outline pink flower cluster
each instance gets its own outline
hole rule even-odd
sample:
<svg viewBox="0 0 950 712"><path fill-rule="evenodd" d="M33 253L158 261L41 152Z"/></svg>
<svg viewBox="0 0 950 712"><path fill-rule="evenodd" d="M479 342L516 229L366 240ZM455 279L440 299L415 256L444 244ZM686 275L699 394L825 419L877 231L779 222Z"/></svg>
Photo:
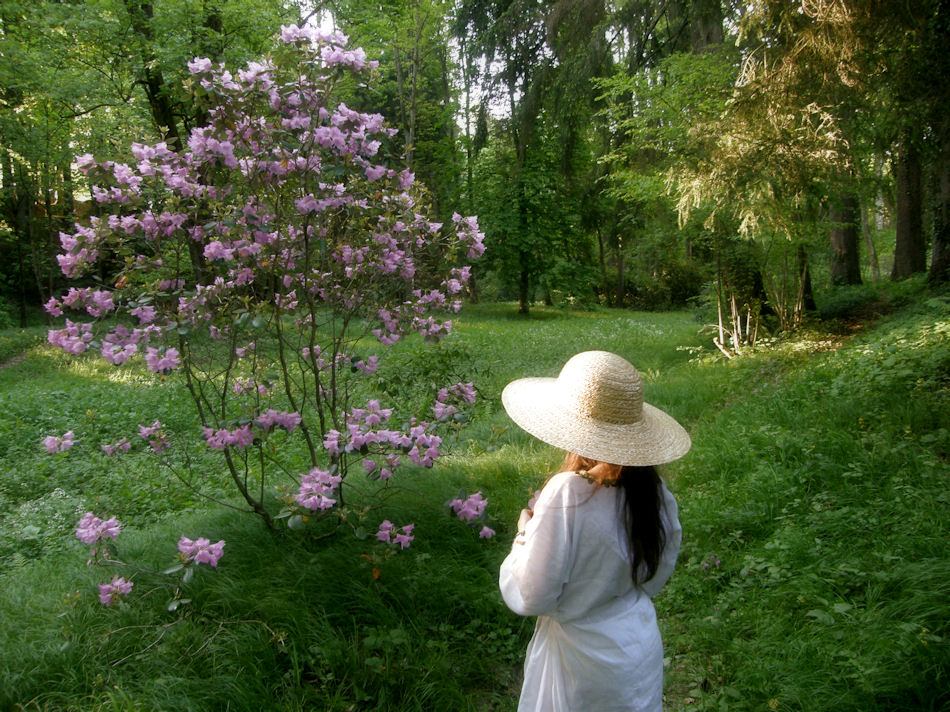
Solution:
<svg viewBox="0 0 950 712"><path fill-rule="evenodd" d="M372 446L377 454L385 454L389 448L401 449L412 462L423 467L431 467L441 454L439 449L443 441L439 435L429 432L430 423L424 422L411 426L408 432L384 429L373 429L365 420L361 422L352 413L348 419L346 434L333 429L328 431L323 442L324 447L332 456L344 452L359 452ZM353 411L371 422L389 417L389 409L374 411L369 408ZM388 461L391 466L398 466L398 459Z"/></svg>
<svg viewBox="0 0 950 712"><path fill-rule="evenodd" d="M450 502L449 506L459 518L465 521L473 521L481 517L487 504L487 500L482 495L480 491L469 496L465 499L457 498Z"/></svg>
<svg viewBox="0 0 950 712"><path fill-rule="evenodd" d="M99 600L103 605L108 606L119 601L119 595L128 595L131 591L133 584L131 581L127 581L124 577L114 577L110 583L99 585Z"/></svg>
<svg viewBox="0 0 950 712"><path fill-rule="evenodd" d="M470 404L474 403L476 397L476 393L473 383L458 383L450 387L440 389L437 394L436 399L436 404L432 406L432 410L437 420L444 421L449 419L458 411L458 407L450 403L450 399Z"/></svg>
<svg viewBox="0 0 950 712"><path fill-rule="evenodd" d="M125 326L118 324L102 338L101 351L104 360L115 365L122 365L137 352L139 342L148 342L154 333L160 333L160 329L150 326L143 328L135 328L130 332Z"/></svg>
<svg viewBox="0 0 950 712"><path fill-rule="evenodd" d="M380 525L379 529L376 535L377 540L387 544L391 543L399 545L401 549L405 549L409 547L414 538L412 534L415 524L410 524L406 525L397 530L396 526L388 520L384 520Z"/></svg>
<svg viewBox="0 0 950 712"><path fill-rule="evenodd" d="M105 521L100 518L95 516L92 512L87 512L78 523L75 531L78 538L85 544L92 546L106 539L115 539L120 531L121 527L119 522L114 516Z"/></svg>
<svg viewBox="0 0 950 712"><path fill-rule="evenodd" d="M53 297L44 305L44 309L52 316L59 316L63 314L62 307L65 306L76 310L84 308L88 314L95 318L99 318L115 309L112 293L102 290L95 290L87 288L70 288L61 301Z"/></svg>
<svg viewBox="0 0 950 712"><path fill-rule="evenodd" d="M98 251L95 247L98 243L98 237L94 229L100 224L99 218L93 216L90 220L93 228L84 228L77 226L77 231L75 235L60 233L60 243L65 253L57 255L57 261L63 274L68 278L73 278L77 276L87 267L95 262L98 258Z"/></svg>
<svg viewBox="0 0 950 712"><path fill-rule="evenodd" d="M65 433L61 436L48 436L43 440L43 444L48 453L57 453L66 451L72 448L75 443L75 433L71 430Z"/></svg>
<svg viewBox="0 0 950 712"><path fill-rule="evenodd" d="M236 378L231 390L236 394L258 393L260 396L268 395L271 389L266 384L256 384L252 379Z"/></svg>
<svg viewBox="0 0 950 712"><path fill-rule="evenodd" d="M208 427L202 428L206 444L210 448L216 450L224 450L228 447L233 447L237 449L245 449L253 444L254 436L251 425L247 424L236 428L232 430L224 429L216 429Z"/></svg>
<svg viewBox="0 0 950 712"><path fill-rule="evenodd" d="M301 484L295 497L295 501L300 505L312 511L321 511L333 507L337 500L331 498L343 479L338 475L333 475L328 471L315 467L301 477Z"/></svg>
<svg viewBox="0 0 950 712"><path fill-rule="evenodd" d="M159 454L169 447L170 443L163 430L164 425L156 419L151 426L147 426L139 425L139 436L149 442L149 444L154 451Z"/></svg>
<svg viewBox="0 0 950 712"><path fill-rule="evenodd" d="M147 347L145 357L147 367L153 372L161 374L166 374L178 368L181 364L178 350L174 348L167 348L162 355L157 348Z"/></svg>
<svg viewBox="0 0 950 712"><path fill-rule="evenodd" d="M119 452L128 452L131 446L127 438L123 437L118 441L111 444L103 444L101 447L102 451L107 455L111 456Z"/></svg>
<svg viewBox="0 0 950 712"><path fill-rule="evenodd" d="M209 565L213 568L216 567L223 553L223 548L225 545L225 541L221 540L216 543L211 544L209 539L201 537L193 541L182 534L177 546L179 550L187 562L193 561L197 564L205 563Z"/></svg>
<svg viewBox="0 0 950 712"><path fill-rule="evenodd" d="M279 412L273 409L269 409L257 417L256 421L266 432L277 426L284 428L286 431L291 432L303 421L299 413Z"/></svg>
<svg viewBox="0 0 950 712"><path fill-rule="evenodd" d="M79 323L66 319L64 329L49 331L47 337L49 343L75 355L86 351L93 338L91 323Z"/></svg>

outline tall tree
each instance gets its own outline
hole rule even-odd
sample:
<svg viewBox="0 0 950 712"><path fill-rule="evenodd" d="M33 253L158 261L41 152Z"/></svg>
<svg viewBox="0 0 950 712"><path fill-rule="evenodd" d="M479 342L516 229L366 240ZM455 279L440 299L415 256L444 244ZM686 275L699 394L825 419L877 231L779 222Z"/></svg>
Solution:
<svg viewBox="0 0 950 712"><path fill-rule="evenodd" d="M491 251L493 242L510 254L506 262L516 264L519 312L528 313L532 292L544 262L544 237L534 221L535 214L530 205L531 190L528 185L528 168L532 153L537 147L537 135L543 104L556 65L546 44L546 3L541 0L466 0L460 5L454 31L469 36L469 50L487 69L482 88L489 100L499 97L504 100L508 116L504 124L512 150L511 199L514 206L514 233L518 241L497 241L487 232L487 250Z"/></svg>
<svg viewBox="0 0 950 712"><path fill-rule="evenodd" d="M852 285L861 283L861 275L858 249L860 222L860 205L854 193L844 192L833 202L829 210L832 249L831 278L832 283L838 285Z"/></svg>
<svg viewBox="0 0 950 712"><path fill-rule="evenodd" d="M378 61L382 81L373 96L361 95L356 105L382 113L400 132L395 136L393 149L401 154L406 165L431 192L436 213L443 221L462 208L460 203L462 168L459 158L457 115L459 102L455 68L449 43L452 4L446 0L392 0L368 3L362 0L348 0L334 5L334 19L354 45L362 46L371 58Z"/></svg>

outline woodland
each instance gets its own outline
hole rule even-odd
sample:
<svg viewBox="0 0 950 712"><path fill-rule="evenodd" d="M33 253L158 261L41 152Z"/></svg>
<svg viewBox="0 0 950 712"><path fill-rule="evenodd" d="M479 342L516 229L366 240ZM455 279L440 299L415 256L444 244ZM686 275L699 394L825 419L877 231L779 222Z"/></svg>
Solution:
<svg viewBox="0 0 950 712"><path fill-rule="evenodd" d="M664 644L665 710L886 712L950 710L950 576L947 468L950 448L950 5L939 0L1 0L0 34L0 710L356 710L500 712L517 708L524 656L535 623L506 609L496 578L525 508L557 466L557 453L512 426L499 401L506 382L526 376L554 376L571 354L595 348L622 354L639 368L647 401L674 415L692 435L692 452L663 468L685 527L676 573L655 602Z"/></svg>
<svg viewBox="0 0 950 712"><path fill-rule="evenodd" d="M786 332L800 326L831 286L851 286L837 302L859 299L860 285L925 273L933 284L947 282L949 261L950 141L947 8L940 2L653 0L645 1L435 0L291 2L287 0L5 0L0 11L0 255L0 318L10 327L44 318L37 308L66 286L55 259L61 232L99 211L75 158L90 152L99 160L120 159L131 142L165 141L180 151L189 131L207 123L207 107L186 87L187 63L198 55L234 67L266 55L279 28L288 22L332 25L379 63L372 92L353 90L350 105L381 113L398 132L390 151L429 191L433 213L443 221L456 212L478 216L487 249L468 286L470 300L514 300L525 314L533 303L662 309L704 306L718 324L717 344L727 356L755 342L761 325ZM107 260L98 281L110 280Z"/></svg>

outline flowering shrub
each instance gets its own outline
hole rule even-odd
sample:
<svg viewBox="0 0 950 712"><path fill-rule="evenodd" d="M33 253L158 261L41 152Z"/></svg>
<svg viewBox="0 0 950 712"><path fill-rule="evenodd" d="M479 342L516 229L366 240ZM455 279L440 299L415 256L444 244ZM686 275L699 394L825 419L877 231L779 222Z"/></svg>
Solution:
<svg viewBox="0 0 950 712"><path fill-rule="evenodd" d="M424 411L405 412L373 393L371 376L386 363L381 350L413 331L432 343L448 334L469 272L468 262L484 251L476 219L455 214L445 225L427 218L426 193L409 171L389 168L383 157L393 132L380 115L358 112L337 99L343 88L363 81L374 66L360 49L347 49L344 35L285 26L273 54L234 73L201 57L190 63L189 87L208 108L209 125L192 129L185 146L131 144L132 162L99 162L87 154L76 160L101 211L70 234L61 234L60 268L68 278L82 277L104 256L123 262L112 286L74 288L45 306L56 317L68 310L86 315L49 332L49 342L75 355L94 350L117 367L139 358L159 378L178 378L192 395L201 424L200 434L170 433L160 421L138 426L138 435L159 455L191 437L218 453L246 507L272 526L283 517L294 528L309 519L343 508L350 466L386 487L404 464L431 467L442 451L441 427L456 426L476 395L471 383L418 383L429 399ZM220 547L183 538L178 547L194 561L216 565ZM283 507L274 511L266 494L273 472L291 480L278 489ZM73 440L49 438L43 443L51 452L69 449ZM100 445L110 455L129 450L130 440ZM412 540L411 525L392 535L403 549Z"/></svg>

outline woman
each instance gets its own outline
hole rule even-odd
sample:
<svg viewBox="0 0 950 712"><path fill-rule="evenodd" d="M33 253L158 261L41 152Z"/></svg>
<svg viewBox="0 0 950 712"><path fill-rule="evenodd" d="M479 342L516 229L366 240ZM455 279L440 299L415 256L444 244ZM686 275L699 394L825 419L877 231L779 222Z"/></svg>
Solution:
<svg viewBox="0 0 950 712"><path fill-rule="evenodd" d="M681 540L676 502L653 466L679 459L691 448L689 435L671 416L643 402L642 381L636 369L619 355L593 350L571 357L556 378L523 378L507 385L501 399L511 418L529 434L568 452L563 471L547 481L532 510L522 510L518 534L500 572L500 587L506 603L516 614L539 617L527 652L519 712L581 712L658 711L662 709L662 644L651 597L661 589L673 571Z"/></svg>

